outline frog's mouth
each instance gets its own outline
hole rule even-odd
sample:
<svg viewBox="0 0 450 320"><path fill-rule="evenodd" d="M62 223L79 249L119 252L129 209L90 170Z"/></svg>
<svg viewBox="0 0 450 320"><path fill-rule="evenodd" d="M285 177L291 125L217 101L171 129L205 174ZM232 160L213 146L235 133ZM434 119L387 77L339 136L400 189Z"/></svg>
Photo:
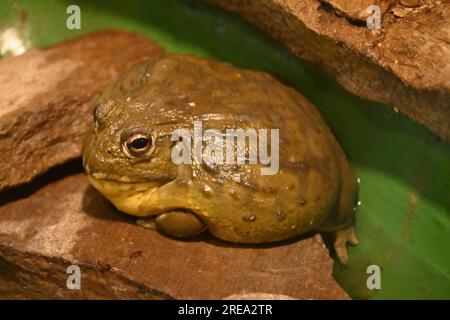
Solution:
<svg viewBox="0 0 450 320"><path fill-rule="evenodd" d="M160 214L171 210L174 208L186 208L185 210L193 211L186 207L186 203L183 201L183 197L176 196L170 182L165 184L160 182L125 182L102 179L100 179L88 174L89 182L119 210L130 215L142 217Z"/></svg>

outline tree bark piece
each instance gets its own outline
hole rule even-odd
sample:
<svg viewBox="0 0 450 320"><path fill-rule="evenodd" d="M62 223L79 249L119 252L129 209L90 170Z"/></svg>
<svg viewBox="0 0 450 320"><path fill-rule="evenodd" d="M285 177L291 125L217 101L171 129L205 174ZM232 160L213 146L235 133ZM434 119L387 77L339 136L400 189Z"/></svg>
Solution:
<svg viewBox="0 0 450 320"><path fill-rule="evenodd" d="M348 90L364 98L382 102L405 114L414 120L424 125L441 137L450 142L450 0L439 1L421 0L418 7L409 9L400 3L393 1L373 1L384 8L390 3L391 7L384 15L381 30L370 30L363 24L354 23L350 18L355 16L354 12L361 12L359 7L355 7L355 11L348 7L351 3L361 4L366 1L329 0L325 1L313 0L210 0L225 8L238 13L287 45L297 57L317 63L336 76L338 82Z"/></svg>
<svg viewBox="0 0 450 320"><path fill-rule="evenodd" d="M115 81L121 73L126 71L137 62L162 53L163 49L146 38L138 35L122 31L109 30L94 33L65 42L46 50L33 49L20 56L0 59L0 146L0 191L29 181L49 168L80 156L81 152L81 141L84 133L92 123L92 109L104 88Z"/></svg>
<svg viewBox="0 0 450 320"><path fill-rule="evenodd" d="M137 226L135 220L117 211L94 189L90 186L85 175L76 173L48 184L37 190L11 190L4 194L3 204L0 208L0 299L56 298L79 299L123 299L127 298L146 299L221 299L226 298L249 299L286 298L307 299L348 299L347 294L339 287L331 276L333 263L320 235L284 244L265 246L241 246L225 243L206 234L189 241L174 240L148 229ZM81 268L81 290L69 290L66 286L67 277L66 268L74 263Z"/></svg>

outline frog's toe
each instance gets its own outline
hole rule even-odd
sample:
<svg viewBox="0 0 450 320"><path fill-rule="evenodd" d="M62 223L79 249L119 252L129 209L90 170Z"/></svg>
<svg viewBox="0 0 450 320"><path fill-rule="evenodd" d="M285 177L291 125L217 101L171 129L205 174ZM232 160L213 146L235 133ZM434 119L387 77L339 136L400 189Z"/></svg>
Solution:
<svg viewBox="0 0 450 320"><path fill-rule="evenodd" d="M139 226L152 230L156 230L155 217L153 216L150 217L142 218L137 219L136 222Z"/></svg>
<svg viewBox="0 0 450 320"><path fill-rule="evenodd" d="M348 259L347 247L347 243L354 246L358 244L358 241L353 227L348 227L348 228L340 230L336 232L336 236L334 242L334 248L338 259L340 263L345 264L347 263Z"/></svg>
<svg viewBox="0 0 450 320"><path fill-rule="evenodd" d="M170 236L178 238L186 238L195 236L201 233L206 230L206 226L204 222L193 213L185 211L179 210L181 211L172 211L161 214L156 217L155 222L157 229Z"/></svg>

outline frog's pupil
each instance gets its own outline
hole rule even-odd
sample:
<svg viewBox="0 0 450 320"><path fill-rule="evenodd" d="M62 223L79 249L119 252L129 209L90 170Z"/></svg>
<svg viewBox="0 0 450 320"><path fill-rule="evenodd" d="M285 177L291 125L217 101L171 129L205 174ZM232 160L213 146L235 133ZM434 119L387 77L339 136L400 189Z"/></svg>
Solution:
<svg viewBox="0 0 450 320"><path fill-rule="evenodd" d="M131 144L134 149L143 149L147 147L149 142L148 143L148 139L146 138L141 137L141 138L134 139Z"/></svg>

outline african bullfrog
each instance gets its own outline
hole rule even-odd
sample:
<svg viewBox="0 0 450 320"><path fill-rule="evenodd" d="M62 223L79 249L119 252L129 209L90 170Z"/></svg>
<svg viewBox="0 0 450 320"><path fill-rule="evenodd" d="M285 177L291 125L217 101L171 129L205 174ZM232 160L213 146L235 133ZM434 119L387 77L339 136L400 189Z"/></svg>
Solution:
<svg viewBox="0 0 450 320"><path fill-rule="evenodd" d="M140 63L104 92L94 110L94 128L84 144L83 164L92 185L121 211L138 217L139 224L156 228L169 236L182 238L191 237L207 230L217 238L234 243L261 243L274 242L295 237L311 231L334 233L334 247L340 261L345 263L347 259L346 243L357 245L353 225L358 189L357 178L339 144L316 108L298 92L267 73L237 68L229 64L183 54L170 54ZM242 145L228 145L226 138L240 129L259 133L253 142L250 136L244 137ZM174 136L174 132L192 133L200 126L203 133L214 132L207 139L197 140L198 136ZM220 162L220 148L209 153L210 158L202 160L201 156L209 142L225 149ZM244 155L240 162L222 160L225 152L232 161L235 154ZM189 162L194 149L200 156ZM270 146L266 148L260 144L270 140ZM183 161L174 158L174 154L182 156ZM196 143L196 148L187 148ZM272 155L270 164L267 155Z"/></svg>

